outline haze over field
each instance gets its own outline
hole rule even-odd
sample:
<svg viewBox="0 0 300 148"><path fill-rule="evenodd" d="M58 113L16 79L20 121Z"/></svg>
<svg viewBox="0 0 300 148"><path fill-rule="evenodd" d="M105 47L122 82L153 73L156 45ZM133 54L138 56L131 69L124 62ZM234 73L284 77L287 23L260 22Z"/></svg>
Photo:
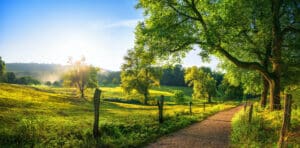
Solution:
<svg viewBox="0 0 300 148"><path fill-rule="evenodd" d="M0 30L1 34L0 39L0 54L7 63L44 63L67 64L68 57L78 58L82 55L86 57L86 62L105 69L114 70L119 70L127 50L133 48L134 44L134 29L138 22L143 19L142 11L134 8L136 0L103 0L99 1L91 0L63 0L59 1L47 0L40 1L32 0L28 0L24 1L20 0L13 1L9 0L2 0L0 3ZM215 58L211 64L203 64L200 57L197 54L199 50L191 51L183 61L183 66L204 65L215 68L217 63Z"/></svg>

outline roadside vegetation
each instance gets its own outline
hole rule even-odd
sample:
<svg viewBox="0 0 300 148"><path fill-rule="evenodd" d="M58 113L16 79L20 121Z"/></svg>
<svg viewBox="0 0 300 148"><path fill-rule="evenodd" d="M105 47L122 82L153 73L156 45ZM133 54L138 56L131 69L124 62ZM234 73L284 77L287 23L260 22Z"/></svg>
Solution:
<svg viewBox="0 0 300 148"><path fill-rule="evenodd" d="M254 107L252 119L251 123L248 122L249 114L248 115L249 109L245 112L242 110L233 117L232 122L231 145L234 147L276 147L279 137L280 130L282 125L283 117L283 111L275 111L269 112L269 110L262 108L258 103L254 103ZM292 92L293 96L294 96L292 106L291 121L290 132L288 132L287 143L288 147L295 147L299 146L300 142L300 131L299 133L300 125L300 89Z"/></svg>

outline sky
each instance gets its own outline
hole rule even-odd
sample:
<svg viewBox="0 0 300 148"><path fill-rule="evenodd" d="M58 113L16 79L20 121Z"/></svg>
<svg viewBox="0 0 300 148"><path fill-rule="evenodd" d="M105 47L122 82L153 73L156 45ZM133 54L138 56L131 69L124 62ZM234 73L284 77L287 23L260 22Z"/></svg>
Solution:
<svg viewBox="0 0 300 148"><path fill-rule="evenodd" d="M82 56L86 56L86 63L109 70L120 70L120 66L124 62L123 58L126 54L127 50L133 48L134 44L134 29L138 21L142 21L144 17L141 10L135 9L136 0L0 0L0 55L6 63L26 63L30 62L37 63L42 63L67 64L68 58L78 59ZM209 63L203 63L198 55L199 49L187 54L187 57L182 61L183 66L187 67L195 65L198 66L211 66L214 70L218 62L215 58Z"/></svg>

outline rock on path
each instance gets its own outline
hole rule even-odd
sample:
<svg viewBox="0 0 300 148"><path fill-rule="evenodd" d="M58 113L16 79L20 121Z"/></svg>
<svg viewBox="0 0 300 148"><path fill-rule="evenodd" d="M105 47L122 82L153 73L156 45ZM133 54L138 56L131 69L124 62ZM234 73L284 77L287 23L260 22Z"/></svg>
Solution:
<svg viewBox="0 0 300 148"><path fill-rule="evenodd" d="M200 147L207 148L224 148L229 147L230 136L231 126L231 120L234 114L243 107L239 106L228 110L222 111L198 123L196 123L188 127L171 134L163 137L159 139L154 143L149 144L146 148L202 148Z"/></svg>

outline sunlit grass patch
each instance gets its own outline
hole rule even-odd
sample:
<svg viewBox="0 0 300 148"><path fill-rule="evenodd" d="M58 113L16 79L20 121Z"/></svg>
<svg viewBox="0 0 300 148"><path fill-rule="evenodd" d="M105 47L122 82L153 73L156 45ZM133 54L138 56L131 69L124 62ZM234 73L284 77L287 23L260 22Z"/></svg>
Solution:
<svg viewBox="0 0 300 148"><path fill-rule="evenodd" d="M74 88L56 88L40 86L26 86L6 84L0 84L0 142L1 146L17 147L24 146L49 147L71 147L75 146L84 147L93 147L97 144L92 135L92 130L94 115L94 110L92 102L93 92L92 88L86 91L87 101L79 98ZM100 131L101 135L100 140L102 147L139 147L154 140L160 136L172 132L188 125L194 122L199 121L210 115L219 111L234 106L232 105L217 104L207 105L204 113L202 104L193 103L193 115L189 114L189 105L175 105L169 97L173 96L171 92L156 90L151 90L150 92L154 96L154 100L162 95L166 95L166 103L164 107L164 113L165 121L162 125L158 123L158 107L155 105L146 105L111 102L101 100L100 107ZM123 91L120 87L102 87L104 98L115 97L120 97L125 99Z"/></svg>
<svg viewBox="0 0 300 148"><path fill-rule="evenodd" d="M268 109L264 109L260 108L259 104L255 102L253 113L252 122L249 124L248 119L249 115L247 110L247 113L242 110L237 114L236 114L232 120L232 124L231 143L233 147L276 147L278 141L280 130L282 125L283 117L283 110L278 111L274 111L270 112ZM294 140L300 137L295 138L292 133L297 131L299 134L300 120L300 108L292 109L291 118L291 127L288 138L288 145L292 147L300 145L299 140ZM300 104L294 102L295 106ZM298 99L296 95L296 97L292 99Z"/></svg>

